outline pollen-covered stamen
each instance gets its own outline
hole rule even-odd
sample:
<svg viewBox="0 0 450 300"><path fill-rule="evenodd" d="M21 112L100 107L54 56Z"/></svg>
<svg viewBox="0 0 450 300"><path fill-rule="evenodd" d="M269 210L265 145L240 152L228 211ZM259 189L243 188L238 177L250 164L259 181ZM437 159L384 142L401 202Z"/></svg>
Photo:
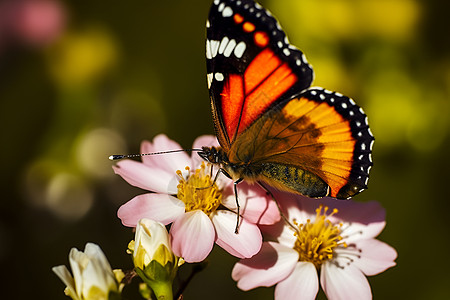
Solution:
<svg viewBox="0 0 450 300"><path fill-rule="evenodd" d="M179 170L176 172L180 179L177 187L178 189L177 198L184 202L186 212L194 210L201 210L208 215L216 210L221 203L222 198L222 194L221 192L215 183L213 184L211 177L208 171L206 171L206 167L203 162L198 170L197 168L194 172L190 172L186 179L182 176L182 172ZM190 167L186 167L186 170L190 171Z"/></svg>
<svg viewBox="0 0 450 300"><path fill-rule="evenodd" d="M341 230L342 224L333 225L327 218L338 212L335 208L331 213L327 215L328 207L324 207L321 205L316 211L316 218L314 222L310 220L303 224L294 223L298 228L296 233L297 239L293 248L299 253L299 261L305 261L313 263L317 267L327 260L332 260L335 254L335 247L346 248L347 244L342 241Z"/></svg>

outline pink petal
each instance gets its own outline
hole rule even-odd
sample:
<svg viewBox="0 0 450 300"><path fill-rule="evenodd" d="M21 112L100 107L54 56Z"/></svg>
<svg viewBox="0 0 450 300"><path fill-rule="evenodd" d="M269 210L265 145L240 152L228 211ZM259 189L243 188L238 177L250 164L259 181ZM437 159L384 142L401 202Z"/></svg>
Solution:
<svg viewBox="0 0 450 300"><path fill-rule="evenodd" d="M114 172L119 175L130 184L137 187L154 192L170 194L176 194L178 191L177 187L178 183L177 177L175 173L169 173L161 169L148 167L142 163L131 160L124 160L119 162L118 162L116 166L113 166Z"/></svg>
<svg viewBox="0 0 450 300"><path fill-rule="evenodd" d="M278 283L275 289L275 300L294 299L303 299L301 300L315 299L319 289L319 281L316 268L313 263L307 262L298 262L295 267L294 271L284 280Z"/></svg>
<svg viewBox="0 0 450 300"><path fill-rule="evenodd" d="M176 170L181 170L182 172L188 174L185 170L185 166L191 166L191 160L188 154L184 150L179 152L144 156L142 158L144 163L153 167L164 170L171 174L175 174ZM146 153L161 152L175 150L181 150L183 149L179 144L174 141L169 139L166 135L160 134L154 138L152 143L145 141L141 144L141 152Z"/></svg>
<svg viewBox="0 0 450 300"><path fill-rule="evenodd" d="M344 239L348 244L363 239L370 239L379 235L384 228L386 223L385 218L385 210L378 202L374 201L367 202L365 203L348 200L343 202L339 201L339 205L337 207L339 211L336 215L330 218L331 222L338 223L341 221L352 224L347 228L345 230L344 235L349 236Z"/></svg>
<svg viewBox="0 0 450 300"><path fill-rule="evenodd" d="M204 146L209 147L215 146L213 147L218 147L219 145L215 136L211 135L204 135L200 136L194 141L192 149L200 149ZM198 154L193 152L192 155L192 166L199 166L202 161L204 161Z"/></svg>
<svg viewBox="0 0 450 300"><path fill-rule="evenodd" d="M385 243L375 239L367 239L369 240L360 241L356 244L357 248L361 250L360 258L354 260L353 264L362 271L365 275L369 276L379 274L387 269L396 265L394 261L397 257L397 253L395 249Z"/></svg>
<svg viewBox="0 0 450 300"><path fill-rule="evenodd" d="M292 221L294 218L298 223L303 223L310 219L314 219L316 214L315 209L320 205L319 201L322 199L313 199L303 196L271 189L275 199L279 204L283 212L288 219Z"/></svg>
<svg viewBox="0 0 450 300"><path fill-rule="evenodd" d="M175 220L170 230L172 249L175 254L180 257L183 257L186 262L191 263L203 261L211 251L214 244L215 236L214 226L208 216L200 210L194 210L196 211L191 211L184 214Z"/></svg>
<svg viewBox="0 0 450 300"><path fill-rule="evenodd" d="M244 259L237 263L235 265L232 271L232 277L237 283L238 288L245 291L261 286L271 286L283 280L292 273L299 257L298 252L293 249L274 242L264 242L259 253L248 259Z"/></svg>
<svg viewBox="0 0 450 300"><path fill-rule="evenodd" d="M273 224L281 219L278 208L276 204L266 192L261 187L254 185L250 185L246 182L242 182L237 187L238 195L238 199L240 207L240 214L247 220L255 224L268 225ZM236 199L233 185L231 184L226 187L224 191L228 196L223 199L222 204L231 210L237 212Z"/></svg>
<svg viewBox="0 0 450 300"><path fill-rule="evenodd" d="M231 211L221 210L215 212L212 216L212 221L214 225L217 235L216 243L230 254L240 258L248 258L253 256L260 250L262 242L262 236L258 226L243 219L240 220L239 231L237 235L235 232L237 215Z"/></svg>
<svg viewBox="0 0 450 300"><path fill-rule="evenodd" d="M286 225L285 220L281 220L273 225L258 225L263 235L266 240L273 240L278 242L283 245L288 247L293 248L295 243L297 240L296 232L294 231L292 227Z"/></svg>
<svg viewBox="0 0 450 300"><path fill-rule="evenodd" d="M184 213L185 209L184 203L175 197L165 194L152 194L151 193L140 195L135 197L120 207L118 211L118 216L121 220L123 225L131 227L135 227L140 219L145 218L160 222L166 225L174 221L178 217Z"/></svg>
<svg viewBox="0 0 450 300"><path fill-rule="evenodd" d="M372 295L369 283L363 273L356 267L352 264L343 266L339 266L331 261L327 261L322 265L321 272L321 279L320 279L322 287L328 299L333 300L341 299L350 300L357 300L372 299Z"/></svg>

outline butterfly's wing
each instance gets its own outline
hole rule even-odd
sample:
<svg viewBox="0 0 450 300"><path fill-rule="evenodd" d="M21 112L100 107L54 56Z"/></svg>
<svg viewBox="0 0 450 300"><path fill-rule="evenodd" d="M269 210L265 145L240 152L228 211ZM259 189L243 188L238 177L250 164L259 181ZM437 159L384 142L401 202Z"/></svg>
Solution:
<svg viewBox="0 0 450 300"><path fill-rule="evenodd" d="M313 71L300 50L289 44L285 34L276 20L271 14L258 4L249 0L215 0L212 5L207 23L206 55L207 59L207 80L210 94L214 125L219 142L226 153L238 137L266 111L310 86L313 76Z"/></svg>
<svg viewBox="0 0 450 300"><path fill-rule="evenodd" d="M265 181L278 188L312 197L332 196L339 198L348 198L366 188L369 170L371 166L371 149L373 142L365 113L347 97L320 89L308 89L313 79L313 72L302 52L289 43L279 24L269 12L251 0L215 0L211 8L207 25L206 55L207 59L207 76L216 135L231 164L237 167L241 166L242 177Z"/></svg>
<svg viewBox="0 0 450 300"><path fill-rule="evenodd" d="M330 196L342 199L351 197L367 188L368 175L372 164L371 152L374 139L369 127L367 117L361 108L357 106L353 100L345 96L319 88L310 88L292 100L284 102L266 113L238 138L230 150L230 161L247 163L255 174L255 178L269 183L283 190L300 193L312 197Z"/></svg>

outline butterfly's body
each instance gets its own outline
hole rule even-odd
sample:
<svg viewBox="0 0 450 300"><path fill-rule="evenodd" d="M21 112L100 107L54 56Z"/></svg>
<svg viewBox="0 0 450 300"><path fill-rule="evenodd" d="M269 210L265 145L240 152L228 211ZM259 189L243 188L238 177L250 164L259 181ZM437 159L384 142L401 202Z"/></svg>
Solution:
<svg viewBox="0 0 450 300"><path fill-rule="evenodd" d="M231 162L224 150L220 147L202 147L202 151L198 153L205 160L213 164L219 165L226 175L230 177L233 181L238 182L244 179L248 183L263 182L280 190L303 195L309 195L309 197L318 198L329 195L329 187L321 178L312 173L302 169L298 168L295 164L283 163L261 162L255 161L253 156L247 155L240 160Z"/></svg>
<svg viewBox="0 0 450 300"><path fill-rule="evenodd" d="M221 147L215 148L204 147L199 154L207 161L219 165L225 173L235 181L264 182L278 189L316 198L330 196L342 199L351 197L367 187L368 175L371 165L371 148L374 140L369 128L366 115L349 97L320 88L312 88L313 71L302 52L288 42L287 37L274 17L260 5L251 0L215 0L211 8L207 25L206 55L207 59L207 77L215 131Z"/></svg>

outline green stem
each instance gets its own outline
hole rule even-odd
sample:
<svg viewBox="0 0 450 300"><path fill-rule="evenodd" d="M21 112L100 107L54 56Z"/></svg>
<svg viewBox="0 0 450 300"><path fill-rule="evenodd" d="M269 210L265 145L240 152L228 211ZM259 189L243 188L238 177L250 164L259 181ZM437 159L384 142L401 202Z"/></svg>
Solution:
<svg viewBox="0 0 450 300"><path fill-rule="evenodd" d="M169 280L165 281L158 281L149 279L141 269L137 268L135 268L136 273L140 276L143 281L149 286L155 295L158 300L173 300L172 281Z"/></svg>
<svg viewBox="0 0 450 300"><path fill-rule="evenodd" d="M158 300L173 300L172 283L173 282L153 282L153 284L149 286L151 287L155 295Z"/></svg>

